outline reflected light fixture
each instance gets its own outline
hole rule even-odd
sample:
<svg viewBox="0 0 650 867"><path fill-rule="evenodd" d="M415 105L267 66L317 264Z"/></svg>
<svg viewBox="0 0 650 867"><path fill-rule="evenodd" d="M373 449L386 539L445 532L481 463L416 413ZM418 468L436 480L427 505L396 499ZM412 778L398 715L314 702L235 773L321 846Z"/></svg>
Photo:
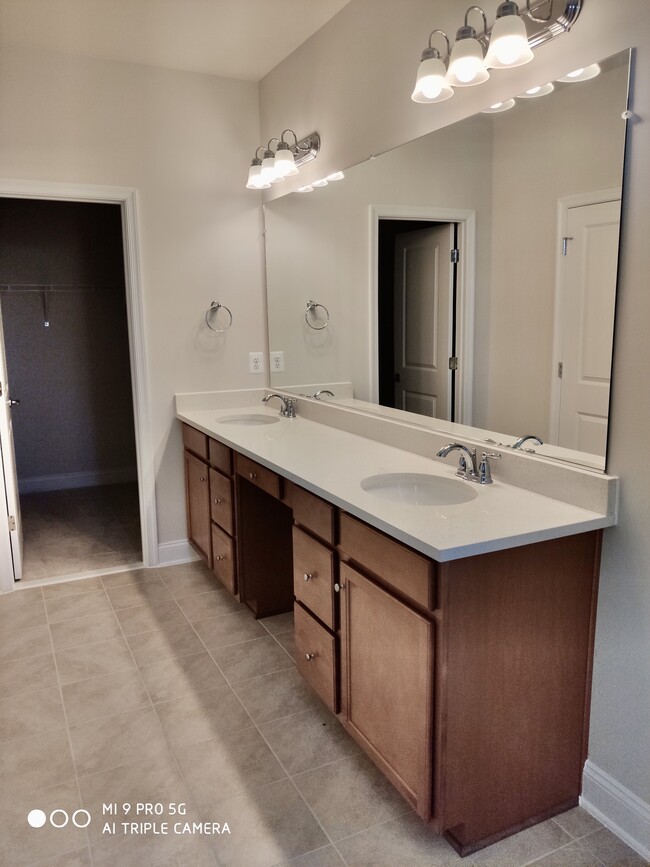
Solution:
<svg viewBox="0 0 650 867"><path fill-rule="evenodd" d="M601 70L598 63L593 63L586 67L580 68L573 71L562 77L557 79L558 82L569 83L585 81L594 78L599 74Z"/></svg>
<svg viewBox="0 0 650 867"><path fill-rule="evenodd" d="M476 31L468 22L469 14L474 11L479 12L483 19L485 31L487 32L487 20L483 11L480 6L471 6L466 12L464 25L457 30L456 41L450 55L449 66L445 82L453 87L461 87L470 86L482 83L488 80L489 74L484 62L483 48L477 37Z"/></svg>
<svg viewBox="0 0 650 867"><path fill-rule="evenodd" d="M428 47L423 51L417 75L415 87L411 96L412 101L420 103L440 102L453 97L453 88L446 82L447 68L439 52L431 43L432 37L436 34L443 35L446 45L448 60L450 55L450 47L449 40L445 32L441 30L433 30L429 36Z"/></svg>
<svg viewBox="0 0 650 867"><path fill-rule="evenodd" d="M525 23L519 15L519 9L516 3L506 0L497 8L496 19L490 35L489 47L485 60L485 65L490 68L498 69L513 68L523 65L533 60L534 55L529 45Z"/></svg>
<svg viewBox="0 0 650 867"><path fill-rule="evenodd" d="M518 98L527 99L541 97L549 94L555 90L553 83L548 83L543 85L531 88L520 94Z"/></svg>
<svg viewBox="0 0 650 867"><path fill-rule="evenodd" d="M506 111L514 107L515 105L515 100L513 97L502 102L498 102L490 106L486 109L482 110L481 114L482 113L498 113Z"/></svg>
<svg viewBox="0 0 650 867"><path fill-rule="evenodd" d="M273 184L279 183L286 178L298 174L299 168L303 163L313 159L318 155L320 148L320 137L317 131L299 141L294 131L286 128L282 133L280 138L271 138L266 146L258 147L250 166L246 188L255 190L267 189ZM288 143L285 139L286 134L291 134L294 138L294 144ZM258 158L259 151L263 151L263 159ZM275 150L271 149L274 142L277 143Z"/></svg>

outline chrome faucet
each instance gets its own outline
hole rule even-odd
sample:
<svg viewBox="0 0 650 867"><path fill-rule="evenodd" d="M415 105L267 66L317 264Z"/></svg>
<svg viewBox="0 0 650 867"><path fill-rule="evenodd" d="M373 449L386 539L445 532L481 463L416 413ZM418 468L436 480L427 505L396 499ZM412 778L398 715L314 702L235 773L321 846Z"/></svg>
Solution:
<svg viewBox="0 0 650 867"><path fill-rule="evenodd" d="M543 445L543 440L539 437L535 435L525 435L520 437L512 444L511 449L521 449L525 442L530 440L534 441L538 445Z"/></svg>
<svg viewBox="0 0 650 867"><path fill-rule="evenodd" d="M280 416L287 418L295 418L296 416L294 402L292 398L288 398L276 393L272 393L261 399L266 405L271 398L278 398L282 403L282 407L280 411Z"/></svg>
<svg viewBox="0 0 650 867"><path fill-rule="evenodd" d="M322 389L313 394L312 397L313 399L320 400L320 396L324 394L327 395L334 397L334 393L328 389Z"/></svg>
<svg viewBox="0 0 650 867"><path fill-rule="evenodd" d="M437 457L447 457L451 452L456 450L461 452L456 475L464 479L471 481L478 481L478 470L476 460L476 449L471 450L462 444L456 443L450 443L437 452Z"/></svg>

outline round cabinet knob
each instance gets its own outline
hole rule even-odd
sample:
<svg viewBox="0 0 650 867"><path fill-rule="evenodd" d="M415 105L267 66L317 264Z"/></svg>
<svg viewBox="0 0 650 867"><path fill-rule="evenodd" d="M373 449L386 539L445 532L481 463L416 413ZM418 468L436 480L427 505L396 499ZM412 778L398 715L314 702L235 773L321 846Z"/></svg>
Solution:
<svg viewBox="0 0 650 867"><path fill-rule="evenodd" d="M215 504L220 504L224 501L220 498L215 498L214 501Z"/></svg>
<svg viewBox="0 0 650 867"><path fill-rule="evenodd" d="M203 484L206 480L206 477L200 477L201 484L202 482Z"/></svg>
<svg viewBox="0 0 650 867"><path fill-rule="evenodd" d="M256 478L256 473L250 472L249 475L249 479L252 480Z"/></svg>
<svg viewBox="0 0 650 867"><path fill-rule="evenodd" d="M345 585L342 583L336 583L335 582L334 587L335 592L339 593L340 591L344 589Z"/></svg>
<svg viewBox="0 0 650 867"><path fill-rule="evenodd" d="M217 555L215 558L216 561L220 561L225 559L223 555Z"/></svg>
<svg viewBox="0 0 650 867"><path fill-rule="evenodd" d="M305 655L307 661L311 661L315 658L315 654L307 652Z"/></svg>
<svg viewBox="0 0 650 867"><path fill-rule="evenodd" d="M304 573L303 576L303 578L305 582L309 581L313 577L312 573Z"/></svg>

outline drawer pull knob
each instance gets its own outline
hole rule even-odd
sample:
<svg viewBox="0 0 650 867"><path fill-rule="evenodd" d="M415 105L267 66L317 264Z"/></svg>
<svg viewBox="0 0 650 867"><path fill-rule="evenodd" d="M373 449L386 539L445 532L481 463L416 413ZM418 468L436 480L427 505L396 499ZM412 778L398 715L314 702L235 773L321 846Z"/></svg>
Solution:
<svg viewBox="0 0 650 867"><path fill-rule="evenodd" d="M335 583L334 586L334 591L338 593L342 591L345 587L346 586L342 583Z"/></svg>
<svg viewBox="0 0 650 867"><path fill-rule="evenodd" d="M256 478L256 473L252 472L250 472L249 475L249 479L252 480Z"/></svg>
<svg viewBox="0 0 650 867"><path fill-rule="evenodd" d="M200 482L203 483L206 481L206 477L200 477Z"/></svg>
<svg viewBox="0 0 650 867"><path fill-rule="evenodd" d="M310 580L313 576L312 573L304 573L303 576L304 581L306 582Z"/></svg>
<svg viewBox="0 0 650 867"><path fill-rule="evenodd" d="M307 661L312 661L315 657L315 655L316 654L307 652L305 655Z"/></svg>
<svg viewBox="0 0 650 867"><path fill-rule="evenodd" d="M223 499L219 498L215 498L214 501L215 504L221 504L223 501Z"/></svg>
<svg viewBox="0 0 650 867"><path fill-rule="evenodd" d="M215 559L218 561L224 560L225 559L223 555L217 555Z"/></svg>

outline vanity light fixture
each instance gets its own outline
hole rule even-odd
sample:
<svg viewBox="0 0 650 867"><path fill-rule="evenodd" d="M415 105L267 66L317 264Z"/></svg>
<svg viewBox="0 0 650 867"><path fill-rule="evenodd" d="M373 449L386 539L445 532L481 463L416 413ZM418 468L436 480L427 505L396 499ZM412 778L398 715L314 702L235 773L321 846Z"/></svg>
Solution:
<svg viewBox="0 0 650 867"><path fill-rule="evenodd" d="M531 88L523 93L519 94L518 98L527 99L541 97L549 94L555 90L553 83L547 83L547 84Z"/></svg>
<svg viewBox="0 0 650 867"><path fill-rule="evenodd" d="M271 138L266 146L261 146L257 148L249 170L247 189L267 189L273 184L281 182L286 178L297 174L300 166L304 163L315 158L320 150L320 135L315 132L298 141L294 130L286 129L282 133L280 138ZM295 143L291 144L285 140L285 136L290 133L294 138ZM263 150L263 158L259 159L258 153ZM277 143L275 150L271 149L274 142Z"/></svg>
<svg viewBox="0 0 650 867"><path fill-rule="evenodd" d="M487 19L482 7L474 5L467 9L463 26L459 28L453 48L449 52L449 41L444 31L434 30L430 33L428 46L422 53L415 86L411 98L415 103L440 102L453 96L453 88L471 86L489 80L489 69L510 69L529 63L533 58L533 49L561 34L569 31L579 16L584 0L526 0L522 11L514 0L503 0L497 8L496 20L490 31L487 25ZM445 63L438 49L432 46L432 37L436 34L442 35L447 43L448 69L444 74ZM479 13L483 20L483 31L479 33L468 23L471 12ZM581 71L577 70L561 81L587 80L580 77Z"/></svg>
<svg viewBox="0 0 650 867"><path fill-rule="evenodd" d="M556 80L564 83L570 83L586 81L596 77L601 71L600 67L598 63L593 63L586 67L577 69L560 78Z"/></svg>

